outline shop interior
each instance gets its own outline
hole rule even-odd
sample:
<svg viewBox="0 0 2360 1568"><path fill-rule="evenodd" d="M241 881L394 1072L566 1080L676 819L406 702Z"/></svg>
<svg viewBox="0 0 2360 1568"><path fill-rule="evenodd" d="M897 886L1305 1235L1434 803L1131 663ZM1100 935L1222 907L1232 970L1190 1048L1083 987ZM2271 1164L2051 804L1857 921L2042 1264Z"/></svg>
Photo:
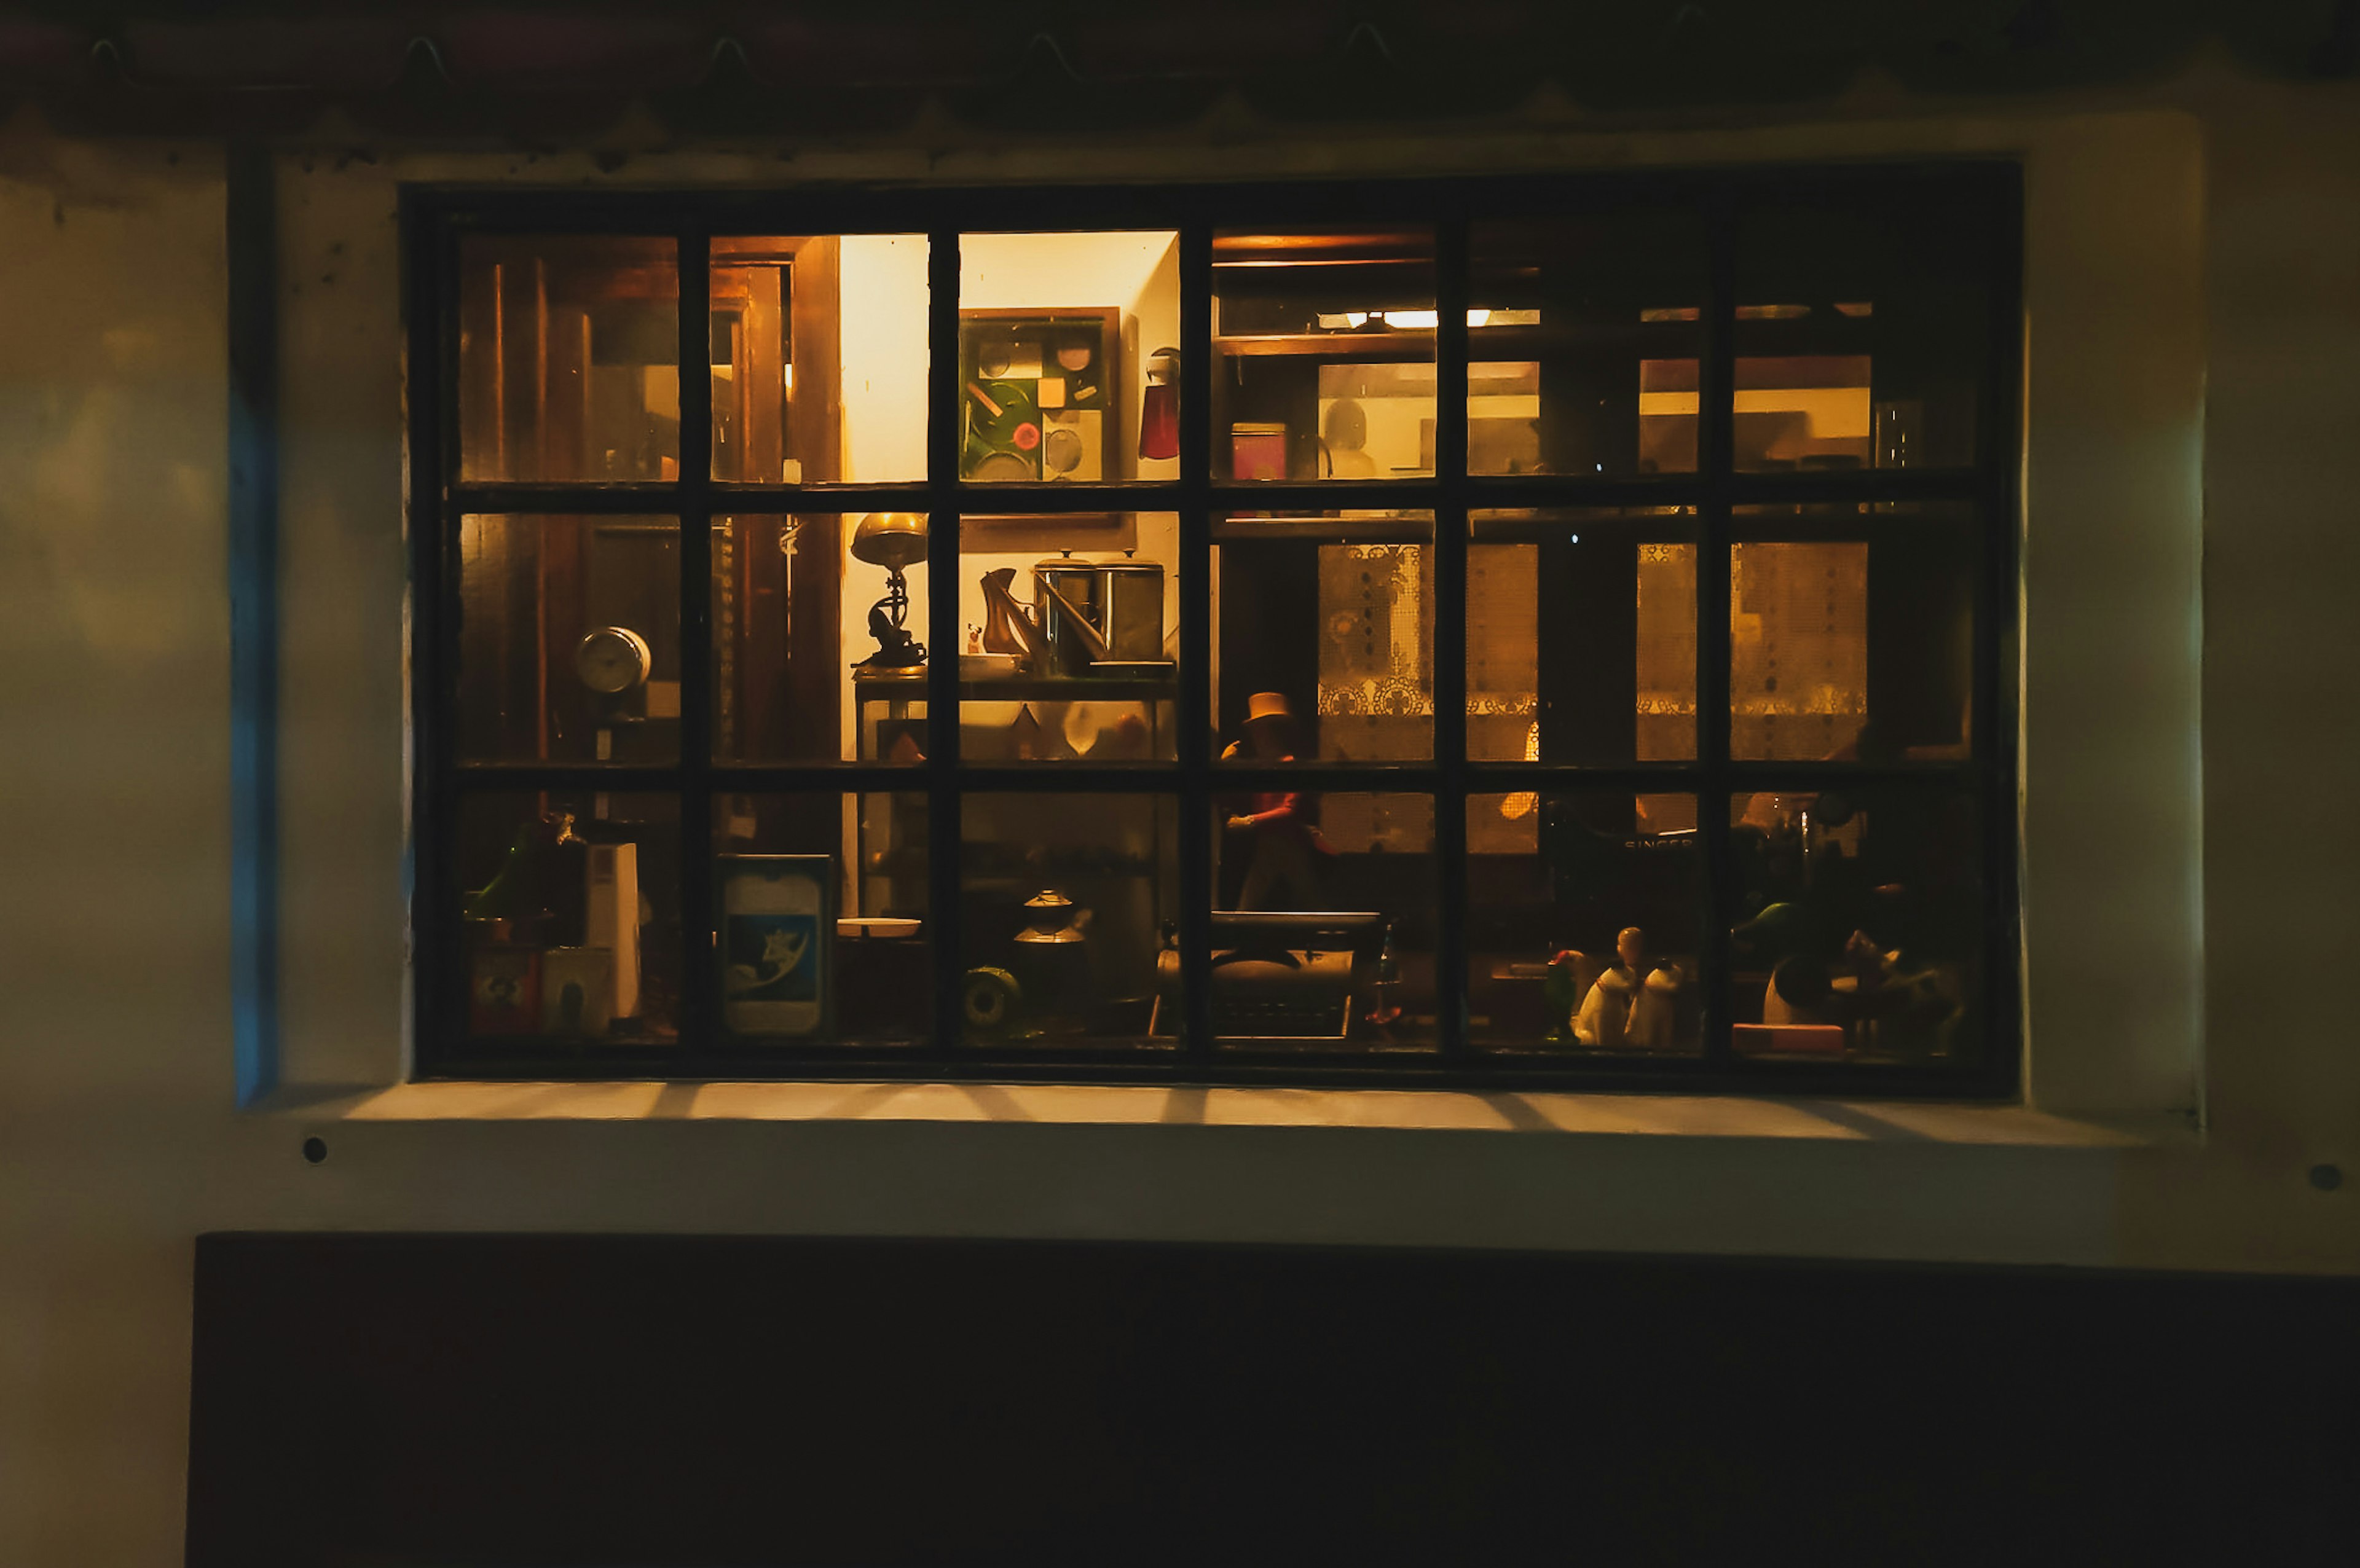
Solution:
<svg viewBox="0 0 2360 1568"><path fill-rule="evenodd" d="M1212 757L1240 769L1428 763L1435 757L1435 516L1423 507L1254 506L1264 481L1382 482L1432 474L1436 423L1434 253L1425 229L1216 233L1210 352L1181 344L1175 233L965 235L960 304L960 477L978 485L1172 480L1178 474L1177 381L1193 357L1208 366L1217 482L1233 487L1201 566L1183 559L1175 513L968 514L957 551L960 647L927 648L932 583L923 515L858 511L716 516L711 535L713 668L682 670L677 530L661 516L469 515L460 526L457 752L466 763L669 763L679 759L683 681L708 680L716 762L910 767L910 791L724 795L714 802L727 1027L749 1039L909 1046L931 1034L926 672L956 658L960 757L980 765L1169 767L1178 758L1179 604L1197 569L1211 606ZM1924 889L1972 876L1929 859L1848 893L1859 867L1943 814L1918 800L1751 795L1731 805L1734 907L1710 909L1695 795L1579 789L1466 798L1469 1038L1483 1050L1698 1052L1709 921L1742 931L1805 906L1845 930L1733 939L1720 1008L1759 1055L1938 1056L1971 1049L1975 931L1924 918ZM1732 520L1730 756L1765 762L1960 761L1968 755L1976 520L1965 508L1885 504L1746 510ZM1689 506L1474 513L1469 520L1467 755L1480 762L1641 767L1697 757L1698 517ZM1428 1051L1438 1042L1437 798L1424 790L1278 789L1259 777L1214 800L1215 1029L1234 1049ZM1476 474L1675 474L1696 468L1701 248L1685 220L1626 215L1475 230L1468 462ZM961 801L961 1038L977 1044L1171 1049L1180 1017L1176 796L1082 789L968 795ZM727 482L911 483L925 464L926 245L922 235L716 238L711 268L712 475ZM569 483L677 476L677 275L666 241L530 238L472 240L461 266L460 453L465 478ZM466 904L470 1029L479 1035L646 1042L677 1037L679 815L657 796L472 795L454 842ZM1942 312L1819 247L1759 273L1738 315L1734 452L1739 468L1902 467L1954 460L1972 440L1972 379ZM627 877L594 926L584 899L533 902L570 856Z"/></svg>

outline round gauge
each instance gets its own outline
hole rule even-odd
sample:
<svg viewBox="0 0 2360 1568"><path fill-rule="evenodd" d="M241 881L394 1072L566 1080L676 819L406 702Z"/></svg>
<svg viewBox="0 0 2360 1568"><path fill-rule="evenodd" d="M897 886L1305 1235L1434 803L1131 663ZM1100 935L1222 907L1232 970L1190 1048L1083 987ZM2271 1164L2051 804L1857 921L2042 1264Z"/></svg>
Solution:
<svg viewBox="0 0 2360 1568"><path fill-rule="evenodd" d="M589 632L577 647L575 661L578 675L590 690L608 696L625 691L647 680L652 670L652 657L648 642L628 628L609 626Z"/></svg>

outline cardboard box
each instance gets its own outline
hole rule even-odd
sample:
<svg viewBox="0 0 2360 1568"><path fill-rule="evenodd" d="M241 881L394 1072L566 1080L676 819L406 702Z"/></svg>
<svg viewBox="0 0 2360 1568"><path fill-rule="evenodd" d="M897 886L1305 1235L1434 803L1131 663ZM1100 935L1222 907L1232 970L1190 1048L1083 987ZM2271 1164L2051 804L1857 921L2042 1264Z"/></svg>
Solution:
<svg viewBox="0 0 2360 1568"><path fill-rule="evenodd" d="M584 1038L604 1037L615 1018L615 953L607 948L552 948L541 953L541 1030L544 1035Z"/></svg>
<svg viewBox="0 0 2360 1568"><path fill-rule="evenodd" d="M607 949L612 954L613 980L612 1017L628 1018L639 1016L640 971L637 847L634 844L592 844L586 861L586 917L584 947Z"/></svg>

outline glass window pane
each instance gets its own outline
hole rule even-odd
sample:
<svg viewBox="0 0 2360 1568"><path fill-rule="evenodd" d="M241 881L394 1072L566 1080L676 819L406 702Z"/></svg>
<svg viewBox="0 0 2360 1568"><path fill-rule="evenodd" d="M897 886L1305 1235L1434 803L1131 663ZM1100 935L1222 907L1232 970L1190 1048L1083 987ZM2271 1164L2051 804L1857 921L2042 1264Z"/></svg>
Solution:
<svg viewBox="0 0 2360 1568"><path fill-rule="evenodd" d="M1086 483L1177 476L1178 235L1171 231L1042 234L975 234L961 235L961 479L982 483Z"/></svg>
<svg viewBox="0 0 2360 1568"><path fill-rule="evenodd" d="M1471 231L1468 472L1480 474L1541 474L1607 475L1692 472L1697 464L1697 372L1707 278L1701 222L1689 212L1664 212L1476 224Z"/></svg>
<svg viewBox="0 0 2360 1568"><path fill-rule="evenodd" d="M713 821L721 909L722 1025L734 1037L858 1046L911 1046L931 1039L934 985L927 901L927 801L923 793L850 794L809 792L726 794L715 798Z"/></svg>
<svg viewBox="0 0 2360 1568"><path fill-rule="evenodd" d="M923 478L926 415L928 245L923 234L833 236L715 236L711 242L712 474L716 480L761 483L896 482Z"/></svg>
<svg viewBox="0 0 2360 1568"><path fill-rule="evenodd" d="M683 672L680 665L678 529L668 517L469 515L461 518L459 561L460 613L457 750L464 760L663 763L678 759Z"/></svg>
<svg viewBox="0 0 2360 1568"><path fill-rule="evenodd" d="M1751 209L1741 221L1736 265L1734 451L1738 469L1957 467L1973 462L1976 413L1992 334L1988 293L2000 229L1981 195L1922 181L1856 196L1836 193L1786 198Z"/></svg>
<svg viewBox="0 0 2360 1568"><path fill-rule="evenodd" d="M1963 528L1932 526L1920 517L1918 526L1879 527L1867 540L1743 542L1733 546L1732 573L1731 755L1738 759L1855 761L1868 763L1962 761L1970 757L1975 558L1972 534ZM1739 525L1775 526L1757 510L1746 508Z"/></svg>
<svg viewBox="0 0 2360 1568"><path fill-rule="evenodd" d="M962 798L962 1038L971 1046L991 1048L1172 1047L1181 1028L1176 958L1167 933L1177 920L1176 800L1162 794L1041 792L970 793Z"/></svg>
<svg viewBox="0 0 2360 1568"><path fill-rule="evenodd" d="M1700 956L1707 900L1694 796L1587 790L1473 795L1467 800L1470 1038L1479 1046L1514 1051L1537 1049L1692 1054L1701 1049Z"/></svg>
<svg viewBox="0 0 2360 1568"><path fill-rule="evenodd" d="M1270 787L1235 792L1216 800L1212 1003L1218 1044L1256 1050L1431 1050L1437 1040L1436 926L1438 891L1432 797L1422 793L1310 792L1273 779Z"/></svg>
<svg viewBox="0 0 2360 1568"><path fill-rule="evenodd" d="M1179 558L1177 515L1109 513L967 517L962 524L961 616L967 641L961 661L961 760L979 763L1171 761L1176 755Z"/></svg>
<svg viewBox="0 0 2360 1568"><path fill-rule="evenodd" d="M475 236L461 245L459 401L461 478L475 482L652 481L677 477L680 333L676 249L669 238Z"/></svg>
<svg viewBox="0 0 2360 1568"><path fill-rule="evenodd" d="M1429 759L1433 754L1433 609L1432 513L1355 512L1339 517L1278 513L1234 513L1216 520L1212 555L1213 700L1222 761L1240 764L1288 759L1351 762Z"/></svg>
<svg viewBox="0 0 2360 1568"><path fill-rule="evenodd" d="M1468 583L1468 754L1471 759L1599 765L1692 760L1696 755L1696 515L1693 507L1487 510L1471 513Z"/></svg>
<svg viewBox="0 0 2360 1568"><path fill-rule="evenodd" d="M1429 475L1434 472L1436 302L1433 235L1426 227L1361 226L1268 233L1222 229L1214 234L1213 474L1217 481L1316 480L1364 481Z"/></svg>
<svg viewBox="0 0 2360 1568"><path fill-rule="evenodd" d="M802 514L728 517L715 522L712 545L716 758L726 761L772 762L869 761L915 766L923 757L926 519L905 514Z"/></svg>
<svg viewBox="0 0 2360 1568"><path fill-rule="evenodd" d="M1741 794L1731 799L1733 928L1729 1001L1740 1056L1781 1060L1970 1063L1980 1055L1984 1029L1983 900L1979 820L1972 795L1952 790L1830 789Z"/></svg>
<svg viewBox="0 0 2360 1568"><path fill-rule="evenodd" d="M465 1029L476 1041L541 1040L577 1045L674 1043L682 973L678 807L672 797L641 792L499 792L462 795L449 847L461 901Z"/></svg>

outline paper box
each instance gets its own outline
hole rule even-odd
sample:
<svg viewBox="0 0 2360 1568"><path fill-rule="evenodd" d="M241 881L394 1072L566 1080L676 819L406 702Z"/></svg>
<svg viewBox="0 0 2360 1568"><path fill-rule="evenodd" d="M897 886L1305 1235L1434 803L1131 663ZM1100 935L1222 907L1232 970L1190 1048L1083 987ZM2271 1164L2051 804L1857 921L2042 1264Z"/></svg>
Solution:
<svg viewBox="0 0 2360 1568"><path fill-rule="evenodd" d="M541 1029L544 1035L587 1038L604 1037L615 1018L615 953L607 948L553 948L541 954Z"/></svg>
<svg viewBox="0 0 2360 1568"><path fill-rule="evenodd" d="M606 949L613 954L613 1018L637 1018L639 1008L640 964L636 844L592 844L586 861L586 916L584 947Z"/></svg>

